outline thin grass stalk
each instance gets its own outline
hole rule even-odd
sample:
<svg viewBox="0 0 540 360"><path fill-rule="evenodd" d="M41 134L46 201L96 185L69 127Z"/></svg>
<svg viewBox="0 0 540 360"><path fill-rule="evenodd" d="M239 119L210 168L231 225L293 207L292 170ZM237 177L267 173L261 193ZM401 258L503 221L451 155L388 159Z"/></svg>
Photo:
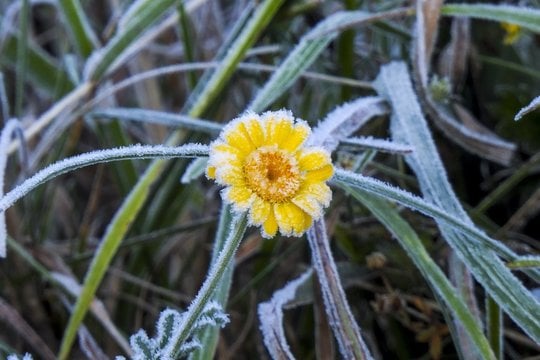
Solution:
<svg viewBox="0 0 540 360"><path fill-rule="evenodd" d="M28 27L30 12L29 0L22 0L21 9L19 13L19 40L17 43L17 57L16 74L17 72L15 103L15 116L20 117L22 113L24 95L23 94L26 81L27 67L28 63L27 59L28 49Z"/></svg>
<svg viewBox="0 0 540 360"><path fill-rule="evenodd" d="M307 235L311 250L313 265L315 269L320 283L326 310L334 335L337 340L341 354L346 359L373 359L361 335L360 330L349 307L339 276L336 265L334 261L330 250L329 241L324 220L317 220L308 231Z"/></svg>
<svg viewBox="0 0 540 360"><path fill-rule="evenodd" d="M487 336L494 353L495 353L496 359L501 360L504 358L503 346L504 344L502 335L503 331L502 311L500 307L497 303L492 297L487 294L486 297L486 318Z"/></svg>
<svg viewBox="0 0 540 360"><path fill-rule="evenodd" d="M73 37L74 43L80 55L86 58L91 54L94 49L98 47L98 40L90 25L85 13L79 1L80 0L59 0L58 4L63 14L68 26L69 32Z"/></svg>

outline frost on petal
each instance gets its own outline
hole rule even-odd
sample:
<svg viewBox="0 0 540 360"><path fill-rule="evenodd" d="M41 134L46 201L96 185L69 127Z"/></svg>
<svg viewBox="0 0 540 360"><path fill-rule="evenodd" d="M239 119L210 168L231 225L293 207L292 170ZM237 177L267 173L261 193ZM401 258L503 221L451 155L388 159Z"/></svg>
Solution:
<svg viewBox="0 0 540 360"><path fill-rule="evenodd" d="M284 235L291 236L289 235L300 236L307 230L311 224L311 217L300 209L299 207L292 203L284 203L275 205L275 214L276 218L279 228L280 232Z"/></svg>
<svg viewBox="0 0 540 360"><path fill-rule="evenodd" d="M307 172L305 176L305 181L313 183L326 181L332 177L334 172L333 166L329 164L322 167L321 168L310 171Z"/></svg>
<svg viewBox="0 0 540 360"><path fill-rule="evenodd" d="M305 121L301 120L297 120L297 122L288 138L281 144L281 148L285 150L292 151L290 152L297 150L306 140L309 136L311 132L310 128Z"/></svg>
<svg viewBox="0 0 540 360"><path fill-rule="evenodd" d="M224 199L233 205L233 208L238 211L245 211L251 206L252 200L254 196L249 188L243 187L239 187L234 186L226 188L222 191Z"/></svg>
<svg viewBox="0 0 540 360"><path fill-rule="evenodd" d="M280 111L276 112L268 112L264 114L262 118L265 125L266 135L266 143L270 145L275 145L279 146L288 139L289 135L293 129L293 118L291 113L286 111Z"/></svg>
<svg viewBox="0 0 540 360"><path fill-rule="evenodd" d="M263 225L263 230L262 234L264 238L269 238L273 237L277 233L278 227L277 221L275 215L275 209L274 211L275 206L271 206L271 208L267 218Z"/></svg>
<svg viewBox="0 0 540 360"><path fill-rule="evenodd" d="M305 212L311 216L312 218L317 219L322 216L322 205L315 196L306 191L303 191L293 198L292 202Z"/></svg>
<svg viewBox="0 0 540 360"><path fill-rule="evenodd" d="M254 147L258 147L264 144L265 140L265 136L263 127L262 127L260 119L257 117L252 116L248 116L247 120L241 124L242 128L242 131L244 131L251 141Z"/></svg>
<svg viewBox="0 0 540 360"><path fill-rule="evenodd" d="M322 149L318 148L308 148L301 153L299 157L299 163L300 169L304 171L308 171L318 169L324 166L331 164L331 160L328 153Z"/></svg>
<svg viewBox="0 0 540 360"><path fill-rule="evenodd" d="M230 131L225 131L223 135L224 139L226 140L227 144L241 151L242 154L249 154L254 148L250 138L245 132L241 131L242 124L238 122L234 128L228 129Z"/></svg>
<svg viewBox="0 0 540 360"><path fill-rule="evenodd" d="M251 224L256 225L260 225L264 223L268 218L272 209L271 204L257 196L256 196L254 200L250 209L250 214L249 219Z"/></svg>

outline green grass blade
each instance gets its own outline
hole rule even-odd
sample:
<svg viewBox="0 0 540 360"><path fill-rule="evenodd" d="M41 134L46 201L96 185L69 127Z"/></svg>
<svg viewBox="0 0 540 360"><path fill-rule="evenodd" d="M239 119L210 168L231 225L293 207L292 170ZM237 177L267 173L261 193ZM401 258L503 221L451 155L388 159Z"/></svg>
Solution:
<svg viewBox="0 0 540 360"><path fill-rule="evenodd" d="M222 125L211 121L193 118L188 116L163 112L159 111L134 108L112 108L110 109L101 109L88 114L94 118L100 118L139 121L149 123L159 124L177 128L182 128L217 135L222 129Z"/></svg>
<svg viewBox="0 0 540 360"><path fill-rule="evenodd" d="M464 210L452 189L423 115L412 85L405 63L391 63L383 67L375 83L379 93L387 98L394 110L392 121L392 136L398 141L403 141L414 146L415 150L406 159L418 178L423 192L427 198L469 226L475 226ZM493 298L527 334L536 341L540 341L540 318L530 315L540 313L540 304L503 263L491 248L481 243L472 243L470 237L443 222L438 222L443 236L476 279Z"/></svg>
<svg viewBox="0 0 540 360"><path fill-rule="evenodd" d="M361 335L360 329L355 320L345 295L345 292L341 283L335 262L331 253L328 236L323 218L314 222L313 226L308 230L307 235L311 250L313 266L318 276L326 312L335 337L338 343L341 354L345 359L351 359L368 360L373 358Z"/></svg>
<svg viewBox="0 0 540 360"><path fill-rule="evenodd" d="M68 324L61 347L62 357L67 358L78 328L88 310L89 302L93 296L121 241L124 238L130 224L140 211L149 194L149 188L161 174L166 164L164 160L154 160L147 169L119 209L109 225L107 232L102 242L102 246L106 251L97 253L89 269L87 274L98 274L92 276L88 275L83 284L83 292L85 299L77 302ZM249 22L231 48L229 52L206 85L200 96L188 112L189 116L196 117L201 115L208 105L216 96L231 76L234 69L248 49L276 12L284 0L266 0L260 6L250 22ZM181 133L177 131L170 136L166 143L171 146L179 143L183 137ZM93 72L94 75L104 72L108 66L104 61L99 72ZM115 59L111 59L106 61L110 64ZM116 48L123 48L119 44Z"/></svg>
<svg viewBox="0 0 540 360"><path fill-rule="evenodd" d="M85 71L87 78L92 81L96 81L100 79L109 71L113 68L114 63L121 59L124 52L148 27L154 23L169 9L175 4L177 0L146 0L145 3L129 22L127 26L114 36L108 44L96 54L96 58L90 60Z"/></svg>
<svg viewBox="0 0 540 360"><path fill-rule="evenodd" d="M227 81L231 76L236 67L247 51L255 41L258 35L269 22L284 1L285 0L267 0L262 3L246 26L246 30L241 33L223 60L221 67L218 67L208 81L205 88L198 98L198 100L189 111L189 115L196 117L201 116L203 111L222 89Z"/></svg>
<svg viewBox="0 0 540 360"><path fill-rule="evenodd" d="M14 112L16 117L20 117L22 114L23 101L24 97L23 93L27 75L28 59L27 60L28 50L28 28L30 13L29 0L22 0L20 13L19 16L19 32L20 36L17 45L17 63L16 68L17 78L16 82L15 105Z"/></svg>
<svg viewBox="0 0 540 360"><path fill-rule="evenodd" d="M540 33L540 10L523 6L500 5L484 4L449 4L442 7L441 12L443 15L452 16L463 16L496 21L501 22L506 22L516 24L535 32Z"/></svg>
<svg viewBox="0 0 540 360"><path fill-rule="evenodd" d="M94 49L98 47L98 42L97 37L93 31L79 0L59 0L58 4L67 23L68 31L73 36L73 41L80 55L86 58L91 54Z"/></svg>
<svg viewBox="0 0 540 360"><path fill-rule="evenodd" d="M26 76L29 81L55 98L67 94L74 86L66 72L46 54L41 50L29 44L28 51L26 55L27 66L26 67ZM0 64L12 67L17 67L17 50L19 46L19 39L13 35L7 35L0 50Z"/></svg>
<svg viewBox="0 0 540 360"><path fill-rule="evenodd" d="M109 225L100 246L97 250L84 280L84 284L66 328L58 356L60 360L67 359L70 351L71 346L76 336L79 326L83 319L94 297L96 291L108 268L110 263L131 223L146 199L150 191L150 185L154 182L155 176L146 176L140 181L141 185L136 187L127 197Z"/></svg>
<svg viewBox="0 0 540 360"><path fill-rule="evenodd" d="M448 307L453 315L462 325L475 345L478 353L484 359L496 359L488 341L485 336L474 315L470 312L462 298L458 295L459 293L452 285L442 271L433 260L427 251L416 233L411 227L388 202L362 191L355 190L345 187L349 192L372 212L377 218L393 235L404 249L433 289L445 303L444 305Z"/></svg>

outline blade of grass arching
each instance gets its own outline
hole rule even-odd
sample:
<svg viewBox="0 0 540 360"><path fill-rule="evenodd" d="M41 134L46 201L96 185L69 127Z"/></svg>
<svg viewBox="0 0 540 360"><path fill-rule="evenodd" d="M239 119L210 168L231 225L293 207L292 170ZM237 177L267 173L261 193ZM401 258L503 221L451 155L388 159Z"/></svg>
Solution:
<svg viewBox="0 0 540 360"><path fill-rule="evenodd" d="M65 331L61 346L61 360L65 359L68 355L78 329L88 309L90 299L94 296L95 292L119 245L128 230L129 224L133 221L140 211L149 194L149 188L161 174L166 164L163 160L154 160L146 170L121 206L108 226L108 230L103 240L100 249L107 249L97 253L87 273L93 276L88 275L84 282L82 292L84 296L76 304ZM199 98L189 110L188 115L192 117L199 117L231 76L235 67L249 48L255 41L257 37L269 22L284 0L266 0L258 7L256 12L232 46L222 62L222 66L217 69L206 85ZM165 143L169 145L176 145L182 140L183 136L181 132L175 131Z"/></svg>
<svg viewBox="0 0 540 360"><path fill-rule="evenodd" d="M22 111L24 95L23 94L26 81L28 60L27 61L28 49L28 28L30 12L29 0L22 0L21 9L19 15L19 40L17 43L17 59L16 72L17 76L15 94L15 103L14 112L15 116L19 117L22 115Z"/></svg>
<svg viewBox="0 0 540 360"><path fill-rule="evenodd" d="M384 200L362 191L355 190L345 187L348 192L370 210L385 227L391 232L413 261L440 300L445 301L440 307L448 307L453 317L459 321L465 329L473 342L476 346L476 350L483 359L496 359L488 341L483 333L483 329L479 325L475 317L467 307L463 299L431 257L423 245L421 240L412 228L399 214L397 210Z"/></svg>
<svg viewBox="0 0 540 360"><path fill-rule="evenodd" d="M360 330L353 316L346 298L345 293L340 280L336 265L331 253L324 220L316 220L307 233L308 241L310 245L312 256L312 262L318 277L327 315L334 334L337 340L341 354L346 359L372 359L370 352L362 338Z"/></svg>
<svg viewBox="0 0 540 360"><path fill-rule="evenodd" d="M443 15L452 16L463 16L516 24L535 32L540 33L540 10L533 8L528 8L524 6L498 5L487 4L449 4L442 7L441 12Z"/></svg>
<svg viewBox="0 0 540 360"><path fill-rule="evenodd" d="M84 281L80 296L77 300L76 304L65 330L58 356L59 360L63 360L68 357L72 344L76 336L78 328L84 317L94 297L96 291L108 267L132 221L148 196L150 190L150 186L154 179L154 176L147 176L139 181L140 186L136 186L131 193L127 197L107 228L103 239L90 265ZM178 149L183 148L185 153L193 156L194 148L190 145L177 148ZM197 146L199 154L203 147L207 152L207 147Z"/></svg>
<svg viewBox="0 0 540 360"><path fill-rule="evenodd" d="M234 215L230 205L224 203L221 210L218 227L215 238L212 252L211 267L217 262L218 256L222 250L227 238L227 234L233 223ZM219 335L219 328L215 327L209 327L204 330L203 334L199 337L202 347L195 351L190 358L193 360L209 360L214 359ZM216 288L211 300L215 301L221 305L225 309L228 300L234 266L234 258L231 258L229 264L224 272L220 281Z"/></svg>
<svg viewBox="0 0 540 360"><path fill-rule="evenodd" d="M41 50L34 47L29 43L28 51L26 55L27 65L27 77L29 81L36 85L54 98L64 95L74 87L67 74L50 57ZM17 56L17 50L19 47L19 39L13 35L8 35L0 48L0 64L14 67L18 67Z"/></svg>
<svg viewBox="0 0 540 360"><path fill-rule="evenodd" d="M405 158L418 178L424 196L471 227L475 226L462 207L450 185L443 166L414 92L408 71L404 63L391 63L383 67L375 83L377 90L391 102L394 112L391 125L393 138L414 145L415 151ZM436 219L444 238L464 263L475 278L484 288L523 330L536 341L540 341L540 318L529 316L540 312L540 304L515 276L507 269L492 249L481 244L471 243L469 237ZM512 289L511 294L507 289Z"/></svg>
<svg viewBox="0 0 540 360"><path fill-rule="evenodd" d="M113 118L112 120L105 123L97 122L96 130L100 138L101 146L106 148L115 147L128 146L130 142L119 121ZM115 182L119 187L122 195L127 195L137 181L138 175L135 165L132 161L123 161L121 162L116 162L112 164L112 170Z"/></svg>
<svg viewBox="0 0 540 360"><path fill-rule="evenodd" d="M505 245L490 238L483 232L476 227L469 224L457 217L451 214L446 210L423 199L413 194L373 178L353 173L349 171L337 168L331 182L337 185L343 185L362 190L386 199L389 199L407 207L444 222L456 230L468 236L470 244L492 250L505 259L510 261L514 261L521 258ZM536 281L540 281L540 275L537 271L525 272Z"/></svg>
<svg viewBox="0 0 540 360"><path fill-rule="evenodd" d="M67 22L68 32L73 38L73 42L79 53L83 58L87 58L95 48L99 47L97 37L93 31L79 0L59 0L58 3L60 9L66 22Z"/></svg>

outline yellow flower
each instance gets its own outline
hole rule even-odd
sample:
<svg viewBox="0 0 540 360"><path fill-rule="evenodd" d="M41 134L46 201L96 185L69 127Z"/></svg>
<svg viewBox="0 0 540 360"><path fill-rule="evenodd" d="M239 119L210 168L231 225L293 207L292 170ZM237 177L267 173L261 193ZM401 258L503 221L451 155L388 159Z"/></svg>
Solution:
<svg viewBox="0 0 540 360"><path fill-rule="evenodd" d="M521 34L521 28L519 25L505 22L501 22L501 27L505 30L506 34L502 42L506 45L510 45L516 42L520 36Z"/></svg>
<svg viewBox="0 0 540 360"><path fill-rule="evenodd" d="M283 110L274 112L267 112L261 115L249 112L230 122L211 146L208 166L206 170L207 177L226 187L222 191L223 199L232 204L234 211L249 211L248 217L250 224L262 227L262 235L268 238L274 236L278 229L282 235L300 236L308 230L314 219L320 218L331 199L331 190L325 183L333 174L333 168L328 152L320 147L303 147L311 131L306 122L294 119L291 112Z"/></svg>

